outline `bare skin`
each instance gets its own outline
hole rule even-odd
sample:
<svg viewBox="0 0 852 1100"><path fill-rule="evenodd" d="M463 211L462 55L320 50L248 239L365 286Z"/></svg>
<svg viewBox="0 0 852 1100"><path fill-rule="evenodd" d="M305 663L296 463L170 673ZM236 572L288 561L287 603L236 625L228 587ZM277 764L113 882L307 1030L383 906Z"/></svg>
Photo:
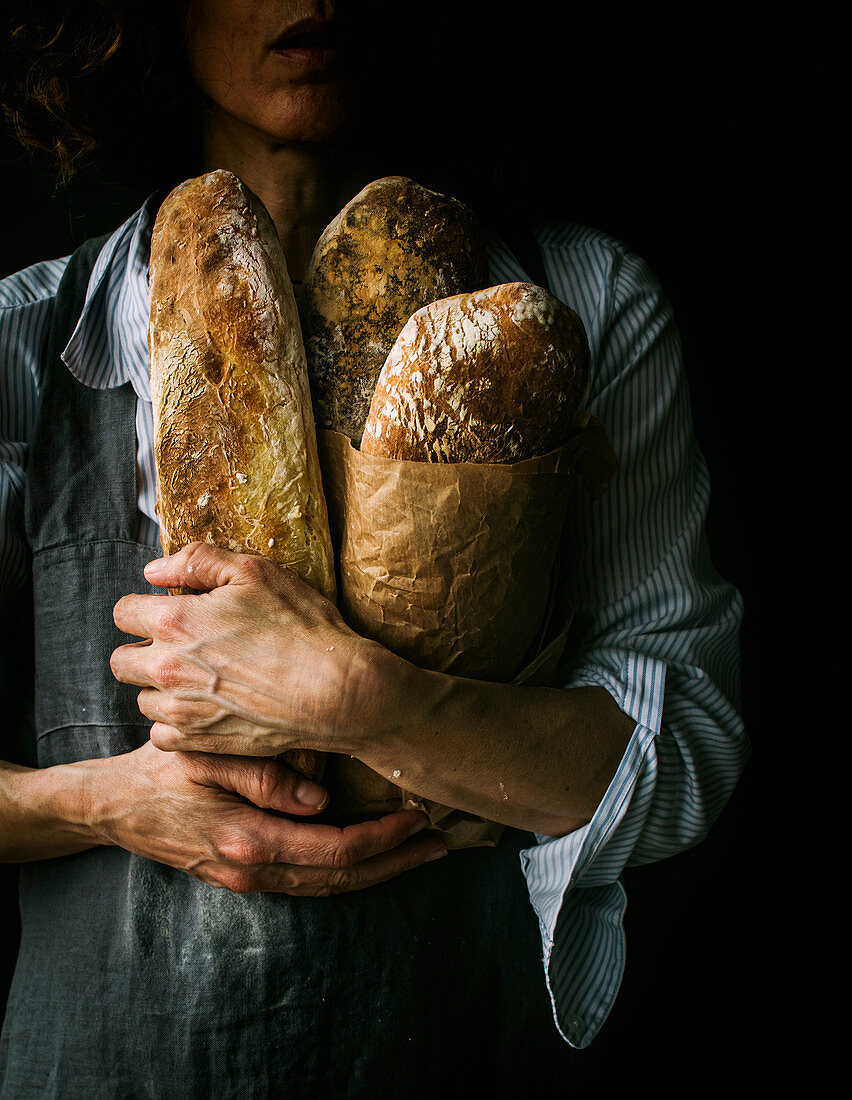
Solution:
<svg viewBox="0 0 852 1100"><path fill-rule="evenodd" d="M227 168L236 174L263 200L279 233L292 281L301 282L319 234L355 191L346 166L336 155L333 139L347 121L347 92L341 59L331 61L326 68L269 49L286 29L314 19L322 27L338 23L334 2L316 3L304 0L188 0L187 7L188 36L187 55L191 73L210 101L203 128L204 170Z"/></svg>
<svg viewBox="0 0 852 1100"><path fill-rule="evenodd" d="M202 596L126 596L116 604L115 621L126 633L144 639L116 649L111 664L116 678L140 686L139 709L153 721L150 743L124 756L33 770L0 763L0 861L22 861L66 855L96 845L118 845L228 889L323 894L368 887L446 853L441 840L413 833L426 819L412 810L342 829L309 821L326 802L324 790L309 790L298 800L300 778L270 757L296 746L351 753L377 771L432 799L511 825L557 836L588 822L614 774L634 725L602 688L560 690L485 683L424 672L348 630L334 607L288 573L255 559L195 545L145 571L154 585L196 587ZM286 30L311 17L321 26L335 15L335 3L310 0L187 0L187 62L210 104L204 119L204 171L228 167L262 198L275 222L294 282L301 279L318 235L354 189L333 153L333 138L346 120L346 94L337 66L272 48Z"/></svg>
<svg viewBox="0 0 852 1100"><path fill-rule="evenodd" d="M414 837L411 830L426 821L423 815L410 810L373 823L341 829L299 822L299 828L264 810L263 794L273 774L278 792L295 792L300 778L276 761L192 758L145 746L125 756L34 770L0 762L0 860L16 862L60 856L101 844L113 844L194 873L217 885L323 894L368 886L446 852L435 837ZM337 191L346 184L333 170L335 161L329 142L346 118L345 94L338 65L324 69L298 55L274 54L269 49L284 31L310 18L322 23L334 16L334 4L297 0L186 0L186 63L210 100L204 123L204 162L198 172L224 166L238 173L265 201L279 230L292 278L300 279L319 233L337 208ZM288 796L286 812L303 817L318 813L317 805L305 806ZM242 808L238 824L243 843L234 848L235 804ZM310 869L295 881L286 867Z"/></svg>
<svg viewBox="0 0 852 1100"><path fill-rule="evenodd" d="M560 836L588 822L612 778L635 725L603 689L587 688L570 691L489 683L423 671L347 628L335 607L292 574L254 556L239 555L198 543L146 567L146 576L155 585L196 587L200 596L126 596L115 606L114 619L121 630L153 641L122 646L113 653L111 665L117 679L140 686L139 707L153 722L151 740L162 749L273 755L297 746L354 755L373 769L424 796L512 826Z"/></svg>

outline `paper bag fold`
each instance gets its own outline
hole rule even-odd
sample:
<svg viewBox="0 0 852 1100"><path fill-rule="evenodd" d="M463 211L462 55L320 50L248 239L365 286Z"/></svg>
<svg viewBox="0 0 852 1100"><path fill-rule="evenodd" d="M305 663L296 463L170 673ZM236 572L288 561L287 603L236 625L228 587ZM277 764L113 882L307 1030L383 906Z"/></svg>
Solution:
<svg viewBox="0 0 852 1100"><path fill-rule="evenodd" d="M559 599L559 546L569 500L579 481L593 498L601 493L615 470L615 458L600 422L582 413L577 431L565 445L546 455L510 465L438 464L388 459L360 453L345 435L318 430L318 444L338 572L339 606L347 624L422 668L499 682L548 683L562 654L572 613ZM351 815L372 816L415 805L427 812L431 825L453 848L496 843L504 827L402 790L355 759L331 755L325 780L338 807Z"/></svg>

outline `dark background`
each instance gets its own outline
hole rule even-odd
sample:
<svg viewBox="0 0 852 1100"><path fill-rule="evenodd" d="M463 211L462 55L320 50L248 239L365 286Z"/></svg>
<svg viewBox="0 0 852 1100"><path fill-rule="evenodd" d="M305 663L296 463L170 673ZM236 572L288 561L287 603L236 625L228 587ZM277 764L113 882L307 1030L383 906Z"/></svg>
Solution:
<svg viewBox="0 0 852 1100"><path fill-rule="evenodd" d="M417 105L396 125L415 136L388 167L486 199L490 217L508 219L523 211L589 223L625 240L646 258L668 291L682 332L698 437L711 469L713 495L708 523L716 567L744 593L747 615L743 633L743 708L754 751L741 784L706 842L674 859L627 873L627 969L619 997L605 1028L580 1063L577 1095L613 1096L642 1084L663 1095L736 1084L816 1088L828 1078L845 996L841 973L840 888L833 851L841 833L834 780L840 769L839 658L833 658L830 622L843 616L835 574L842 537L842 505L830 495L840 450L845 363L832 339L844 253L838 191L841 140L847 136L841 50L847 28L837 5L722 3L660 4L592 15L528 4L497 16L493 6L471 3L461 15L444 2L421 7L402 37L414 52L402 76ZM0 277L38 260L64 255L88 236L111 230L133 212L149 192L92 167L64 193L6 137L0 140ZM13 955L14 909L9 902L7 968Z"/></svg>

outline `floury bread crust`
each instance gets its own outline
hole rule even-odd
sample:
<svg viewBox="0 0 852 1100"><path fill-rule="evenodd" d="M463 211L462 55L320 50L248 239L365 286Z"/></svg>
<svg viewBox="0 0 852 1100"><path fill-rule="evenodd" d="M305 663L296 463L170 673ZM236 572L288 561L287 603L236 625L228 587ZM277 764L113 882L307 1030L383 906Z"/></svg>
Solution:
<svg viewBox="0 0 852 1100"><path fill-rule="evenodd" d="M414 312L431 301L482 287L488 282L488 264L482 233L471 211L458 200L430 190L403 176L378 179L361 190L326 228L315 247L299 300L315 412L318 425L346 434L357 445L361 438L379 373L401 329Z"/></svg>
<svg viewBox="0 0 852 1100"><path fill-rule="evenodd" d="M579 316L548 291L530 283L508 283L434 302L417 311L402 329L379 376L360 449L366 453L397 459L454 463L513 463L549 453L567 441L588 387L589 353L585 330Z"/></svg>
<svg viewBox="0 0 852 1100"><path fill-rule="evenodd" d="M241 552L257 553L292 570L328 598L335 599L335 575L302 339L294 296L277 232L263 204L232 172L217 170L177 186L161 205L153 231L150 267L151 306L149 340L159 517L164 551L169 554L196 539Z"/></svg>

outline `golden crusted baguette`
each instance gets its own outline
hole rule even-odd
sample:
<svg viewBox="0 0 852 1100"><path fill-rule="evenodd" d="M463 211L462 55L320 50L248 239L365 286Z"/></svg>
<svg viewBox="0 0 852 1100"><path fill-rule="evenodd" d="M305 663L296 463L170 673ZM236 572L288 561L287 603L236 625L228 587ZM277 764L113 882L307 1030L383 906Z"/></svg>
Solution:
<svg viewBox="0 0 852 1100"><path fill-rule="evenodd" d="M263 203L232 172L216 170L177 186L162 203L153 230L150 266L151 304L149 342L159 522L165 554L198 540L236 551L258 554L292 570L329 599L335 599L335 574L302 339L294 296L277 232ZM319 755L299 751L287 756L305 763Z"/></svg>

